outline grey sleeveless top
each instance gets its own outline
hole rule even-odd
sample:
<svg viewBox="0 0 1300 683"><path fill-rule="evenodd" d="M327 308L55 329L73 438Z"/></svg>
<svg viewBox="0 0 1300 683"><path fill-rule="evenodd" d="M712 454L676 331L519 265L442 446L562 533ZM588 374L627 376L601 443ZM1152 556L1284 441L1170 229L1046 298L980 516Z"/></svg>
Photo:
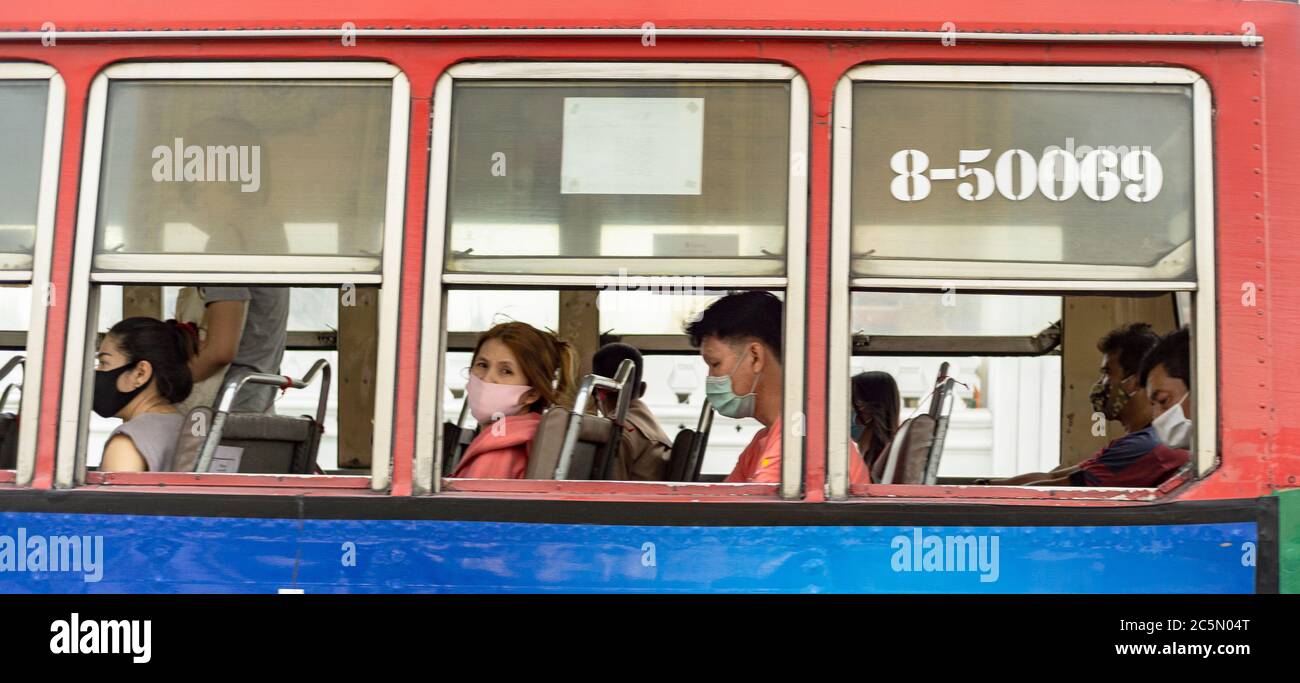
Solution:
<svg viewBox="0 0 1300 683"><path fill-rule="evenodd" d="M149 472L160 472L171 471L174 467L176 443L185 417L178 413L146 413L118 426L109 436L110 441L115 435L123 434L132 440L136 448L144 458Z"/></svg>

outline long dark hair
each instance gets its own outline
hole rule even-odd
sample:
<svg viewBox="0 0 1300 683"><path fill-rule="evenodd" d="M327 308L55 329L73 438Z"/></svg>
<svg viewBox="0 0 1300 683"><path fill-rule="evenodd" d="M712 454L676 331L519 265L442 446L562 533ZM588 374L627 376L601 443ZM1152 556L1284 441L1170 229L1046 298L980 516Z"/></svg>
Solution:
<svg viewBox="0 0 1300 683"><path fill-rule="evenodd" d="M851 379L852 396L855 403L865 404L870 410L874 418L868 428L873 436L869 451L862 454L869 467L893 437L899 425L900 395L896 381L889 373L878 371L869 371L857 374ZM853 413L856 420L857 409L855 404Z"/></svg>
<svg viewBox="0 0 1300 683"><path fill-rule="evenodd" d="M171 403L181 402L189 396L193 386L193 378L187 363L197 350L197 332L191 324L180 323L173 319L165 322L149 317L131 317L118 322L108 332L130 363L148 361L152 367L153 381L160 394Z"/></svg>

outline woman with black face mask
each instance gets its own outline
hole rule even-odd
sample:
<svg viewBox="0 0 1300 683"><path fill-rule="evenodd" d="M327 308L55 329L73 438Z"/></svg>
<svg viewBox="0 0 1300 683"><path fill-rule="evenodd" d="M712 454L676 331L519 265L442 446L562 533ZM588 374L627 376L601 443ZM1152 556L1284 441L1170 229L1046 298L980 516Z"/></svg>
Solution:
<svg viewBox="0 0 1300 683"><path fill-rule="evenodd" d="M123 419L123 423L109 435L99 471L168 471L173 464L177 439L184 419L173 405L189 396L193 383L187 361L195 354L197 333L188 325L171 320L166 322L146 317L133 317L121 321L112 327L102 341L97 353L93 403L93 411L102 417Z"/></svg>

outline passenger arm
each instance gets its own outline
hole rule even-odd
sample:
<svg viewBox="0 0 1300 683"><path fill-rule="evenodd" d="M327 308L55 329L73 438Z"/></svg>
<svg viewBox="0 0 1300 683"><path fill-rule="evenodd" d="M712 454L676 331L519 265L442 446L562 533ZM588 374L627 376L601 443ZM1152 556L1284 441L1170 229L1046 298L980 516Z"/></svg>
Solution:
<svg viewBox="0 0 1300 683"><path fill-rule="evenodd" d="M205 381L231 362L235 357L242 334L244 301L217 301L207 305L205 312L205 321L207 329L207 336L197 355L190 360L190 368L195 382Z"/></svg>
<svg viewBox="0 0 1300 683"><path fill-rule="evenodd" d="M99 471L124 472L142 472L147 470L146 461L129 437L123 434L118 434L108 441L105 447Z"/></svg>

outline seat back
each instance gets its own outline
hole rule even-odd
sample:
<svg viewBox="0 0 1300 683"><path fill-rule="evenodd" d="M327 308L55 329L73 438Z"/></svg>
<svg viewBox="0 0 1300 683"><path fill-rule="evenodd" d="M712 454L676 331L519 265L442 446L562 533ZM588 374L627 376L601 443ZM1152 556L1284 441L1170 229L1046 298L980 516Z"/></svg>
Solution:
<svg viewBox="0 0 1300 683"><path fill-rule="evenodd" d="M18 417L11 413L0 413L0 469L15 469L17 464L18 428Z"/></svg>
<svg viewBox="0 0 1300 683"><path fill-rule="evenodd" d="M322 429L310 416L284 416L255 413L228 413L220 435L219 454L229 453L232 448L242 449L238 472L245 473L286 474L309 474L314 473ZM176 446L175 467L177 471L195 471L203 443L212 424L213 412L210 407L200 406L191 409L179 434Z"/></svg>
<svg viewBox="0 0 1300 683"><path fill-rule="evenodd" d="M284 416L248 413L230 413L227 418L220 442L221 446L243 448L243 454L239 466L239 473L292 474L311 474L315 470L320 431L315 420L308 416Z"/></svg>
<svg viewBox="0 0 1300 683"><path fill-rule="evenodd" d="M696 429L680 429L674 440L668 470L667 481L691 482L698 481L711 428L713 411L706 399L703 405L700 418Z"/></svg>
<svg viewBox="0 0 1300 683"><path fill-rule="evenodd" d="M876 459L872 473L873 482L888 484L920 484L924 482L926 470L934 440L935 420L928 414L924 413L904 421L899 427L884 454Z"/></svg>
<svg viewBox="0 0 1300 683"><path fill-rule="evenodd" d="M954 380L946 374L950 365L945 361L940 368L928 411L905 421L900 425L884 455L877 458L872 470L873 482L889 484L936 484L950 414L952 409Z"/></svg>
<svg viewBox="0 0 1300 683"><path fill-rule="evenodd" d="M187 413L178 436L175 449L174 466L176 471L189 472L195 471L199 454L208 430L212 425L213 409L207 406L196 406Z"/></svg>
<svg viewBox="0 0 1300 683"><path fill-rule="evenodd" d="M468 412L468 399L463 403L457 422L446 421L443 425L443 476L450 476L456 469L465 451L475 435L475 431L463 426Z"/></svg>
<svg viewBox="0 0 1300 683"><path fill-rule="evenodd" d="M544 413L536 434L531 444L525 477L529 479L554 479L573 412L561 406L553 406ZM597 467L600 457L615 434L613 422L597 415L583 414L577 439L565 479L592 479L598 477Z"/></svg>

